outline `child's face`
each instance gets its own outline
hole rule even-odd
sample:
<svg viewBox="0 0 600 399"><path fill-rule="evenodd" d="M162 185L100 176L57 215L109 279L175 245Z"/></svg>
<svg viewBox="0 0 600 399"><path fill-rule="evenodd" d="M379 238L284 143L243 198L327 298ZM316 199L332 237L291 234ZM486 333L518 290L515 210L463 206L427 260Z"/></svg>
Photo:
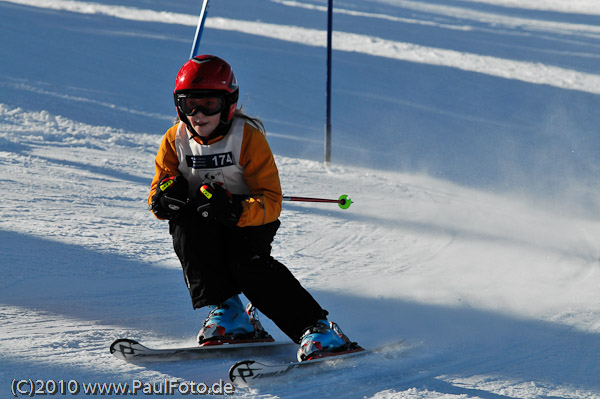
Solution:
<svg viewBox="0 0 600 399"><path fill-rule="evenodd" d="M198 112L192 116L187 116L192 126L198 135L202 137L207 137L216 129L219 124L221 115L220 113L210 116L205 116L202 112Z"/></svg>

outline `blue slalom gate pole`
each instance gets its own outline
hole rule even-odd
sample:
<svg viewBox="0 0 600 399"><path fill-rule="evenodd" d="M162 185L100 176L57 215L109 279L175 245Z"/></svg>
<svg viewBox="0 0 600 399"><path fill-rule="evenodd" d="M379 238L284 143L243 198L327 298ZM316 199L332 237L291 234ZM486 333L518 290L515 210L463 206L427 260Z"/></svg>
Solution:
<svg viewBox="0 0 600 399"><path fill-rule="evenodd" d="M327 68L326 91L326 113L325 136L324 161L327 165L331 159L331 74L332 64L331 60L332 54L332 24L333 4L333 0L328 0L327 25Z"/></svg>
<svg viewBox="0 0 600 399"><path fill-rule="evenodd" d="M197 55L199 48L202 34L206 17L206 11L208 6L209 0L203 0L203 3L199 18L197 27L190 55L190 59Z"/></svg>

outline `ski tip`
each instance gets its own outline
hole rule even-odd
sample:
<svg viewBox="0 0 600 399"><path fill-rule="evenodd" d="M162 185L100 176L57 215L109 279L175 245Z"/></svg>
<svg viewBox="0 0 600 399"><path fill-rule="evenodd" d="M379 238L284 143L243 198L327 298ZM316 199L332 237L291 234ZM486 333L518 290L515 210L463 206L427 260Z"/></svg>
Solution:
<svg viewBox="0 0 600 399"><path fill-rule="evenodd" d="M122 360L128 361L134 358L140 352L147 351L148 349L137 341L135 340L124 338L115 340L110 347L110 353L116 357Z"/></svg>
<svg viewBox="0 0 600 399"><path fill-rule="evenodd" d="M110 353L113 354L121 349L121 345L129 346L132 345L141 345L138 341L130 339L124 338L120 338L113 341L113 342L110 346Z"/></svg>
<svg viewBox="0 0 600 399"><path fill-rule="evenodd" d="M239 386L248 386L248 380L254 377L254 370L251 366L256 362L253 360L243 360L237 362L230 368L229 373L229 377L231 382Z"/></svg>

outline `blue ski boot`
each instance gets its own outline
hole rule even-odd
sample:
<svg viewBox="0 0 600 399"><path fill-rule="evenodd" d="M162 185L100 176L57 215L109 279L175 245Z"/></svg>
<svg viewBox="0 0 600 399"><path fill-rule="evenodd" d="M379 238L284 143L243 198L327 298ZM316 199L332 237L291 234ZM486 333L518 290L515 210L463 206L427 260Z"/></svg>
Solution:
<svg viewBox="0 0 600 399"><path fill-rule="evenodd" d="M230 298L221 304L213 307L205 321L198 335L198 342L200 346L217 345L228 343L270 342L274 340L264 329L258 320L255 309L250 303L245 311L245 309L238 295Z"/></svg>
<svg viewBox="0 0 600 399"><path fill-rule="evenodd" d="M336 323L325 320L319 320L315 325L306 329L302 336L300 347L297 353L297 357L299 362L329 356L334 356L338 354L359 351L363 350L356 342L351 342L347 336L343 333Z"/></svg>

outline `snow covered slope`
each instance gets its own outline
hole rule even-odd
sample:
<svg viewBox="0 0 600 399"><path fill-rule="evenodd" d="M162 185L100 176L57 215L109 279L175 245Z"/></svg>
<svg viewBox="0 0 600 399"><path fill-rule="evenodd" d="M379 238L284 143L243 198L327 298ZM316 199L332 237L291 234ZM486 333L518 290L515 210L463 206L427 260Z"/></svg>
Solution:
<svg viewBox="0 0 600 399"><path fill-rule="evenodd" d="M247 110L265 119L286 194L335 197L346 192L355 202L348 211L327 205L285 204L274 253L309 288L351 338L370 346L406 338L407 350L393 357L368 359L321 375L299 374L298 383L281 383L236 391L235 397L460 398L600 398L600 256L597 184L600 118L599 14L595 1L573 1L568 9L556 1L423 1L385 0L336 2L334 165L321 165L323 55L323 1L223 1L212 4L205 34L206 51L221 54L235 66ZM206 312L192 310L165 224L149 215L145 204L156 148L174 113L170 94L175 73L189 52L197 11L183 1L134 0L88 3L63 0L0 1L0 36L0 169L4 178L0 207L0 394L8 397L13 379L95 382L158 382L171 379L211 383L224 379L232 359L135 365L118 361L107 352L109 343L126 335L156 346L192 345ZM280 340L287 340L269 320L262 322Z"/></svg>

